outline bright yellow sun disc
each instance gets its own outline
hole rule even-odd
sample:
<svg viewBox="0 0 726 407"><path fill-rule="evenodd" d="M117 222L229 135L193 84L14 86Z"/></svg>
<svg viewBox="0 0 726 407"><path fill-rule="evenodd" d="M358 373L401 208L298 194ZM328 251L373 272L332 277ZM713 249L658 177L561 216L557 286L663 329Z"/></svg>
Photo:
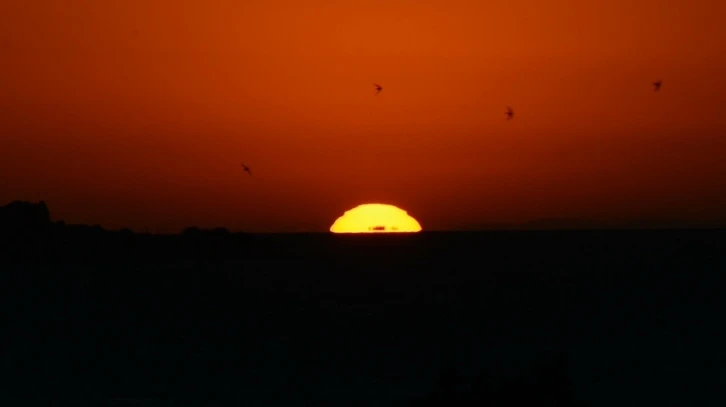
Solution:
<svg viewBox="0 0 726 407"><path fill-rule="evenodd" d="M392 205L380 204L363 204L346 212L334 222L329 231L335 233L382 233L411 232L420 232L422 229L418 221L412 217L405 211Z"/></svg>

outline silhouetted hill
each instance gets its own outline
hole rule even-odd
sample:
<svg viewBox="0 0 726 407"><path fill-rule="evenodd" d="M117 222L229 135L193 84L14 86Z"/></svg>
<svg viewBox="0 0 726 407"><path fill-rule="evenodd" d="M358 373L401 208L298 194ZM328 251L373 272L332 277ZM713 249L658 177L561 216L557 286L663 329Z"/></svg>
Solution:
<svg viewBox="0 0 726 407"><path fill-rule="evenodd" d="M561 223L538 223L544 230L522 230L474 232L426 232L410 235L335 235L330 233L294 234L261 234L233 233L223 228L207 230L191 227L176 235L139 234L130 230L110 231L96 225L67 225L61 221L52 223L46 205L15 202L0 209L3 226L0 230L0 254L5 262L11 261L55 263L59 262L128 263L143 261L163 262L244 260L310 260L326 262L329 266L343 264L362 269L438 266L484 256L494 263L512 269L531 269L551 265L559 267L564 259L569 268L584 267L609 268L608 264L637 264L647 268L685 268L712 259L718 250L724 249L726 230L632 230L547 230ZM613 250L613 241L618 243Z"/></svg>
<svg viewBox="0 0 726 407"><path fill-rule="evenodd" d="M47 228L51 225L50 213L44 201L34 204L29 202L15 201L5 206L0 206L0 230L11 231L16 232L22 230L37 230Z"/></svg>

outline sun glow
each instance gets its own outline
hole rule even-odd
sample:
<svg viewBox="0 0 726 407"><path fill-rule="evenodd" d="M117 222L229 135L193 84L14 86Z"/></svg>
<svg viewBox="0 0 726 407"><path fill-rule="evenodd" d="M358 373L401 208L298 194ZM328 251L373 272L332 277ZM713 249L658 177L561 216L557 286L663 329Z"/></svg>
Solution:
<svg viewBox="0 0 726 407"><path fill-rule="evenodd" d="M329 231L335 233L377 233L418 232L422 230L421 226L417 220L412 217L405 211L392 205L380 204L363 204L346 212L334 222Z"/></svg>

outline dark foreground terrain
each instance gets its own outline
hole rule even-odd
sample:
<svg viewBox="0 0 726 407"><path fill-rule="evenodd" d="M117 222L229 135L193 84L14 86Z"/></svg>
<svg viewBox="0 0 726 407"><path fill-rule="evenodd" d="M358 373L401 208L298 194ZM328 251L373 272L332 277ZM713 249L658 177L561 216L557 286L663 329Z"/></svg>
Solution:
<svg viewBox="0 0 726 407"><path fill-rule="evenodd" d="M12 406L483 406L535 405L542 406L726 406L726 344L725 313L726 232L717 230L430 233L411 235L339 236L326 234L292 235L251 235L191 230L176 236L143 235L38 221L4 225L0 253L0 405Z"/></svg>

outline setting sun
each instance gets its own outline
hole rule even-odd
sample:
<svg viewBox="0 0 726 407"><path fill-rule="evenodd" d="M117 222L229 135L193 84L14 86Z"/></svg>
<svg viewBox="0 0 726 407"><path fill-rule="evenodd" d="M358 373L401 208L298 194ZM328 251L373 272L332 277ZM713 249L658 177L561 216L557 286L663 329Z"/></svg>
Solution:
<svg viewBox="0 0 726 407"><path fill-rule="evenodd" d="M418 232L422 230L421 226L417 220L412 217L405 211L392 205L380 204L363 204L346 212L334 222L329 230L334 233L385 233L408 232Z"/></svg>

